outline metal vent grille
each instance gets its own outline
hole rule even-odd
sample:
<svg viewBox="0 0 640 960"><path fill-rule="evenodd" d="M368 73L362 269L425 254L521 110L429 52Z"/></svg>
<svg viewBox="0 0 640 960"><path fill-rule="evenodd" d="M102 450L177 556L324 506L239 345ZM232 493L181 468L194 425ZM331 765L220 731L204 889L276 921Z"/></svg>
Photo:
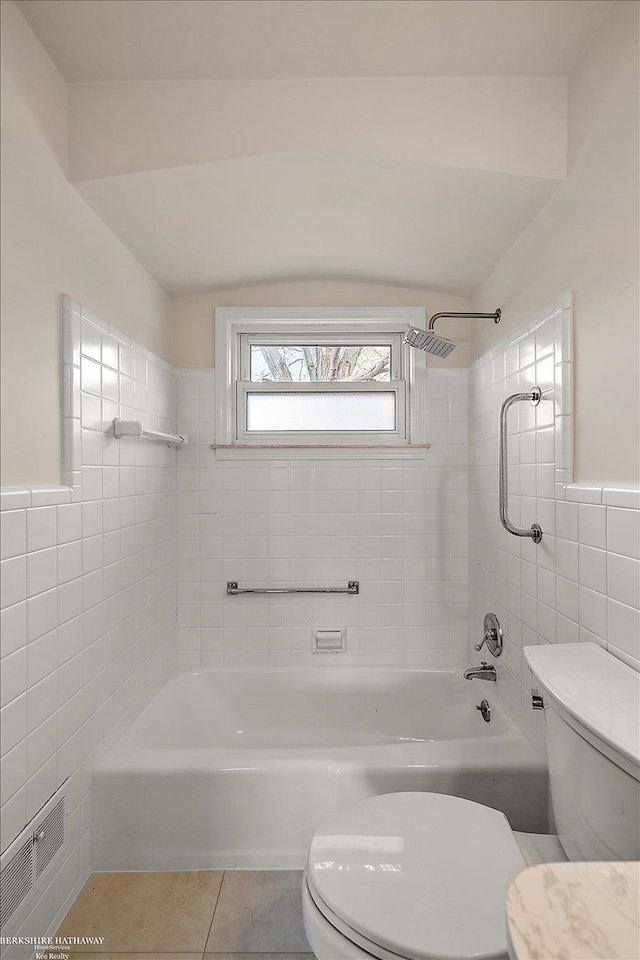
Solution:
<svg viewBox="0 0 640 960"><path fill-rule="evenodd" d="M65 799L63 793L66 780L9 845L0 856L0 925L3 935L12 935L18 932L19 927L38 892L38 884L41 888L47 881L45 871L63 845L65 837Z"/></svg>
<svg viewBox="0 0 640 960"><path fill-rule="evenodd" d="M63 796L34 832L34 841L36 853L35 874L36 878L40 876L62 845L64 838L65 806L65 799Z"/></svg>
<svg viewBox="0 0 640 960"><path fill-rule="evenodd" d="M3 928L14 911L24 899L33 885L33 859L32 854L33 842L30 836L0 872L0 928Z"/></svg>

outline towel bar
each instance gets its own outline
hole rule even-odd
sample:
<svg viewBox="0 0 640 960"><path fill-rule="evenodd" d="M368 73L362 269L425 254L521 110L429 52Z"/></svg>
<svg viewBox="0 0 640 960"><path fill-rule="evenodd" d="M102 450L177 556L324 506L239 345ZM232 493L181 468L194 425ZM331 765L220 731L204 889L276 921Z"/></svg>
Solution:
<svg viewBox="0 0 640 960"><path fill-rule="evenodd" d="M347 587L294 587L272 588L240 588L237 581L228 581L226 591L227 595L232 596L243 594L298 594L302 593L315 594L340 594L359 595L359 581L353 580L348 582Z"/></svg>
<svg viewBox="0 0 640 960"><path fill-rule="evenodd" d="M180 446L188 444L188 437L185 435L177 435L143 428L141 421L133 421L116 418L113 421L113 426L114 434L117 439L128 437L162 441L172 445Z"/></svg>

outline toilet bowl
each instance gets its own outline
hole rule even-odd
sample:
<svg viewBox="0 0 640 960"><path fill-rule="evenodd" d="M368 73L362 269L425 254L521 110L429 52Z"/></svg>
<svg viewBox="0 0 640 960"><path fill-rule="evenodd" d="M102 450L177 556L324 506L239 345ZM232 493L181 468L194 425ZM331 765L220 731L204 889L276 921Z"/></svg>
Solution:
<svg viewBox="0 0 640 960"><path fill-rule="evenodd" d="M397 793L369 798L332 814L320 825L311 843L303 884L303 914L307 937L318 960L506 960L510 956L504 904L509 878L531 863L565 860L637 859L640 855L640 726L639 721L640 677L592 643L525 648L525 656L543 692L549 759L551 804L558 837L514 833L502 812L455 796L427 793Z"/></svg>
<svg viewBox="0 0 640 960"><path fill-rule="evenodd" d="M507 956L504 907L507 878L528 864L503 813L478 803L447 795L405 792L374 797L337 812L322 823L311 844L303 892L306 932L317 956L337 960L362 957L451 960L464 957L501 958ZM558 843L558 859L564 859Z"/></svg>

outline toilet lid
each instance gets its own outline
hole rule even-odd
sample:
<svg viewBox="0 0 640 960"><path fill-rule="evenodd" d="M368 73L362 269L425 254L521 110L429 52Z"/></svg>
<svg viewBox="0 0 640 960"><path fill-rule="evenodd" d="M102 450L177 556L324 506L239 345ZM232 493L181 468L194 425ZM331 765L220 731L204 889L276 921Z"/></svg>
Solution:
<svg viewBox="0 0 640 960"><path fill-rule="evenodd" d="M505 815L478 803L451 796L429 793L397 793L371 798L334 813L322 823L311 843L307 872L308 885L321 912L324 904L339 921L342 932L352 931L354 942L362 938L408 960L464 960L491 960L508 957L505 909L508 876L526 866Z"/></svg>

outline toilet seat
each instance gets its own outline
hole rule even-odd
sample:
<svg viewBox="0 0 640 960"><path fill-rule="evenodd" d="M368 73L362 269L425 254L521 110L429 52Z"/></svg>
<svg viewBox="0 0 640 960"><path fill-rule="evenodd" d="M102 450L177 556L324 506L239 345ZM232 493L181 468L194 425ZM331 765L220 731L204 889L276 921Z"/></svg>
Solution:
<svg viewBox="0 0 640 960"><path fill-rule="evenodd" d="M311 899L324 918L345 937L375 957L409 960L495 960L508 956L505 914L506 889L509 876L526 865L506 818L501 812L477 803L452 796L429 793L401 793L372 797L333 814L320 825L311 844L307 869L307 882Z"/></svg>

